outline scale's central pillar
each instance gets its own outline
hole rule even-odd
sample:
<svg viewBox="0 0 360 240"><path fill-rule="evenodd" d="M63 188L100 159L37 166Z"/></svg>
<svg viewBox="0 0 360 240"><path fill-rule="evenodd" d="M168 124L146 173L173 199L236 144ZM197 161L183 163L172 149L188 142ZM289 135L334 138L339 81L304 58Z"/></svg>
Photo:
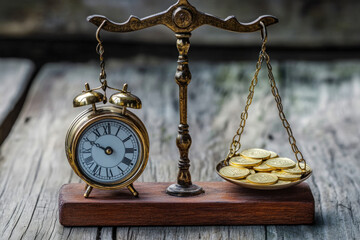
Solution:
<svg viewBox="0 0 360 240"><path fill-rule="evenodd" d="M187 87L191 80L191 73L189 69L188 62L188 57L187 55L190 47L190 43L189 39L192 33L182 33L176 34L177 40L177 48L179 52L178 63L177 72L176 70L175 79L176 82L179 86L179 102L180 120L180 124L178 128L178 135L176 139L176 143L180 153L180 158L178 166L179 170L177 179L177 183L170 185L167 189L167 193L171 195L178 196L191 196L200 194L204 192L202 188L196 185L192 184L191 180L191 176L189 171L190 163L188 156L189 149L191 145L191 137L189 133L189 126L187 123Z"/></svg>

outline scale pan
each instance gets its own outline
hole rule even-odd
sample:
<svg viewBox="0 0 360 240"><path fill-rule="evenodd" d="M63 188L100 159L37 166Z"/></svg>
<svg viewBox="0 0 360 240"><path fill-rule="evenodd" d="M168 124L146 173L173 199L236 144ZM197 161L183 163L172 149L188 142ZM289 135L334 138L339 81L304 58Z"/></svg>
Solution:
<svg viewBox="0 0 360 240"><path fill-rule="evenodd" d="M88 91L90 92L85 92L78 95L73 99L73 105L74 107L78 107L87 105L94 104L100 102L102 102L104 98L104 95L101 93L94 91Z"/></svg>
<svg viewBox="0 0 360 240"><path fill-rule="evenodd" d="M125 107L137 109L140 109L142 106L141 100L136 96L132 94L129 92L119 92L112 95L109 100L110 103L120 106Z"/></svg>
<svg viewBox="0 0 360 240"><path fill-rule="evenodd" d="M220 169L225 166L229 166L228 165L226 161L227 160L223 160L217 164L216 169L217 174L222 178L227 181L240 186L243 187L252 189L263 190L276 190L288 188L298 184L306 180L312 175L312 171L311 171L306 175L304 176L299 180L285 184L279 185L274 185L276 184L270 185L258 185L244 182L226 177L220 174Z"/></svg>

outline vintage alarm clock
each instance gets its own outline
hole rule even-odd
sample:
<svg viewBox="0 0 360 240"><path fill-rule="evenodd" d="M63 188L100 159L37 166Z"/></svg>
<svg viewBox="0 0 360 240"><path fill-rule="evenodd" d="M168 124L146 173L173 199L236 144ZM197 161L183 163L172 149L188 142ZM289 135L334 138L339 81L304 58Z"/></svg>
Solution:
<svg viewBox="0 0 360 240"><path fill-rule="evenodd" d="M106 92L107 85L105 80L102 87L91 90L89 84L85 84L86 90L74 98L73 103L74 107L92 105L92 108L86 110L79 114L72 122L66 136L65 147L68 160L75 173L87 184L85 190L84 197L88 198L93 188L105 189L112 190L127 187L134 196L138 198L138 193L133 186L133 182L139 177L146 167L149 155L149 139L147 131L141 120L133 113L128 110L128 108L141 109L141 100L137 97L127 91L127 84L125 84L122 90L116 89L118 92L112 95L109 99L110 104L99 107L95 103L107 103ZM94 91L101 88L105 91L105 97L101 92Z"/></svg>

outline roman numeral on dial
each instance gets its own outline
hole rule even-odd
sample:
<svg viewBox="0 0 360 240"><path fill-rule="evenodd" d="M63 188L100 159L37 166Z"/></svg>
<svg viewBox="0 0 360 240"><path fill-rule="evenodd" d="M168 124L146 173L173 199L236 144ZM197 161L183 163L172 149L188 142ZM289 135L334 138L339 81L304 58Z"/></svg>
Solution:
<svg viewBox="0 0 360 240"><path fill-rule="evenodd" d="M100 131L99 133L98 129L96 129L92 132L96 135L97 138L101 136Z"/></svg>
<svg viewBox="0 0 360 240"><path fill-rule="evenodd" d="M112 168L108 169L110 168L106 168L106 173L107 177L113 177L113 173L111 169Z"/></svg>
<svg viewBox="0 0 360 240"><path fill-rule="evenodd" d="M124 172L118 165L117 167L121 172L122 174Z"/></svg>
<svg viewBox="0 0 360 240"><path fill-rule="evenodd" d="M131 139L132 136L130 135L123 140L121 141L125 142Z"/></svg>
<svg viewBox="0 0 360 240"><path fill-rule="evenodd" d="M130 164L132 160L128 158L124 157L122 161L122 163L127 164L125 165L130 165Z"/></svg>
<svg viewBox="0 0 360 240"><path fill-rule="evenodd" d="M125 148L125 154L128 153L134 153L134 149L132 148Z"/></svg>
<svg viewBox="0 0 360 240"><path fill-rule="evenodd" d="M93 173L99 175L101 175L101 169L103 168L98 165L96 165L93 170Z"/></svg>
<svg viewBox="0 0 360 240"><path fill-rule="evenodd" d="M104 133L102 134L105 135L111 134L111 127L109 122L107 125L108 126L103 126Z"/></svg>
<svg viewBox="0 0 360 240"><path fill-rule="evenodd" d="M115 135L116 136L117 136L121 128L120 126L119 126L117 131Z"/></svg>
<svg viewBox="0 0 360 240"><path fill-rule="evenodd" d="M108 131L107 127L103 126L104 133L102 134L104 135L108 135Z"/></svg>
<svg viewBox="0 0 360 240"><path fill-rule="evenodd" d="M85 163L85 164L89 165L93 163L94 161L92 157L93 156L89 156L89 157L84 159Z"/></svg>
<svg viewBox="0 0 360 240"><path fill-rule="evenodd" d="M80 151L83 153L91 153L91 147L90 149L86 149L84 148Z"/></svg>

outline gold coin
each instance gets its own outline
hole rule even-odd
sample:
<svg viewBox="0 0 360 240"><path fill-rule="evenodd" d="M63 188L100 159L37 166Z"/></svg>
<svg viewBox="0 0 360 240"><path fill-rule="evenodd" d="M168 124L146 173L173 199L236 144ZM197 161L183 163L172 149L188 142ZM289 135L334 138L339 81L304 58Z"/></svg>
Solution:
<svg viewBox="0 0 360 240"><path fill-rule="evenodd" d="M276 175L280 180L291 181L296 181L300 179L301 177L301 175L299 174L293 174L282 171L272 171L272 174Z"/></svg>
<svg viewBox="0 0 360 240"><path fill-rule="evenodd" d="M237 179L239 180L235 180L235 181L243 183L250 183L245 179Z"/></svg>
<svg viewBox="0 0 360 240"><path fill-rule="evenodd" d="M276 175L269 173L257 173L255 174L251 174L245 179L252 183L262 185L271 185L277 182L278 181L278 177Z"/></svg>
<svg viewBox="0 0 360 240"><path fill-rule="evenodd" d="M232 166L247 167L251 167L256 166L262 163L262 160L260 159L252 159L244 158L240 156L235 156L230 159L229 164Z"/></svg>
<svg viewBox="0 0 360 240"><path fill-rule="evenodd" d="M274 159L270 159L265 162L266 164L267 165L273 168L280 169L286 169L295 167L295 162L292 160L288 158L272 158Z"/></svg>
<svg viewBox="0 0 360 240"><path fill-rule="evenodd" d="M269 159L271 155L272 154L268 151L263 149L253 148L252 149L248 149L241 152L240 154L242 157L254 159L260 159L262 160Z"/></svg>
<svg viewBox="0 0 360 240"><path fill-rule="evenodd" d="M274 184L275 185L282 185L286 184L291 183L291 181L277 180L279 181Z"/></svg>
<svg viewBox="0 0 360 240"><path fill-rule="evenodd" d="M228 163L229 163L230 166L237 167L238 165L234 164L231 160L231 158ZM240 167L241 166L239 166L239 167Z"/></svg>
<svg viewBox="0 0 360 240"><path fill-rule="evenodd" d="M273 170L275 169L265 164L265 162L262 163L258 166L254 166L253 169L260 172L268 172Z"/></svg>
<svg viewBox="0 0 360 240"><path fill-rule="evenodd" d="M285 172L293 174L302 174L302 170L299 167L297 163L296 166L294 168L284 169L284 173ZM306 164L306 168L305 171L308 172L312 171L312 170L308 164ZM304 163L300 163L301 167L304 167Z"/></svg>
<svg viewBox="0 0 360 240"><path fill-rule="evenodd" d="M235 163L237 162L231 159L229 161L229 165L235 167L241 167L242 169L242 166L238 164Z"/></svg>
<svg viewBox="0 0 360 240"><path fill-rule="evenodd" d="M271 156L270 154L270 159L279 157L280 156L276 153L272 151L267 151L270 152Z"/></svg>
<svg viewBox="0 0 360 240"><path fill-rule="evenodd" d="M222 168L221 167L220 172L219 170L220 174L226 177L234 179L240 179L245 177L250 174L250 173L249 169L237 167L230 166L226 166Z"/></svg>
<svg viewBox="0 0 360 240"><path fill-rule="evenodd" d="M253 169L248 169L250 170L250 174L255 174L257 172Z"/></svg>

